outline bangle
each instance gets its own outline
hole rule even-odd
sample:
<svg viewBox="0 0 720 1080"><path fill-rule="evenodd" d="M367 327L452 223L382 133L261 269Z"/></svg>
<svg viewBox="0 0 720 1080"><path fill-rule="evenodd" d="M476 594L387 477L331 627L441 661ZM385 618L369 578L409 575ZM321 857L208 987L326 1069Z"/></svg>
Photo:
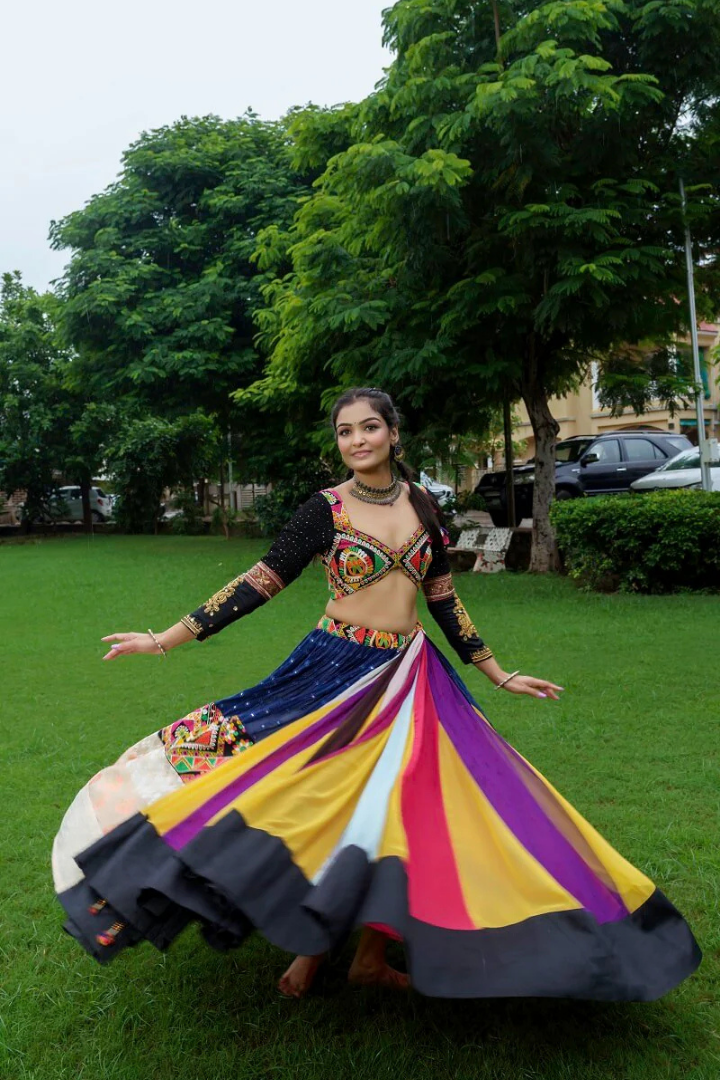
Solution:
<svg viewBox="0 0 720 1080"><path fill-rule="evenodd" d="M495 689L498 690L504 687L509 681L520 673L520 668L509 675L503 680L500 683L496 684Z"/></svg>
<svg viewBox="0 0 720 1080"><path fill-rule="evenodd" d="M151 629L148 629L148 633L159 650L161 655L165 658L167 658L167 652L155 634Z"/></svg>

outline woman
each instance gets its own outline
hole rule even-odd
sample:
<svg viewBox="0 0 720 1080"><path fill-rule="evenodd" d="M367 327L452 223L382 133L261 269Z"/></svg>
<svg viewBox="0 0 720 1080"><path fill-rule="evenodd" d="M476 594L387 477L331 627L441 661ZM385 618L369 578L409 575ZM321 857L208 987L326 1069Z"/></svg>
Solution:
<svg viewBox="0 0 720 1080"><path fill-rule="evenodd" d="M480 637L453 589L437 508L424 490L409 482L399 442L398 417L389 396L374 388L348 391L331 413L337 444L352 477L338 487L317 493L300 508L263 560L166 631L109 635L108 661L138 653L162 654L195 638L202 640L269 600L319 554L326 568L331 597L319 624L280 667L258 686L211 704L139 744L81 791L55 841L54 864L69 931L101 962L144 937L163 948L194 918L217 949L237 945L254 928L297 957L280 981L280 990L295 997L305 993L324 954L357 926L364 927L348 978L447 997L540 996L648 1000L663 994L696 968L701 954L681 915L644 875L621 858L548 783L495 732L452 667L430 643L417 620L416 595L422 586L432 615L464 662L478 668L498 690L558 700L559 685L502 668ZM410 977L388 967L384 950L389 937L404 941Z"/></svg>

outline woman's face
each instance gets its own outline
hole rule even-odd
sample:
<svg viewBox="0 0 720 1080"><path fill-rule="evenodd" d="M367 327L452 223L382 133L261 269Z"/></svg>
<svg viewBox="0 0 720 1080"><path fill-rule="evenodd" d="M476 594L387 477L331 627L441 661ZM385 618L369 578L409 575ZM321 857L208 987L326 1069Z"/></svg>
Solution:
<svg viewBox="0 0 720 1080"><path fill-rule="evenodd" d="M373 472L389 463L391 446L398 442L398 433L396 428L391 429L369 400L360 399L341 409L336 420L336 431L337 443L345 465L356 473Z"/></svg>

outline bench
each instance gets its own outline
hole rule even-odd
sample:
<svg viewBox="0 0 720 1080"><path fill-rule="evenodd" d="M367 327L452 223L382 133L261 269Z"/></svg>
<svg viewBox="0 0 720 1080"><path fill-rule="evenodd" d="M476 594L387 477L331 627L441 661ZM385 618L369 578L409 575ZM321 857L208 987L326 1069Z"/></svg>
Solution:
<svg viewBox="0 0 720 1080"><path fill-rule="evenodd" d="M488 513L477 514L472 523L466 521L456 545L447 549L452 569L459 571L496 572L503 569L525 570L529 567L533 519L522 519L516 529L495 527Z"/></svg>
<svg viewBox="0 0 720 1080"><path fill-rule="evenodd" d="M463 529L455 546L448 548L448 555L456 557L452 560L458 564L458 569L471 569L463 555L473 555L472 572L493 573L505 569L505 559L514 531L509 528L499 528L492 525L482 525Z"/></svg>

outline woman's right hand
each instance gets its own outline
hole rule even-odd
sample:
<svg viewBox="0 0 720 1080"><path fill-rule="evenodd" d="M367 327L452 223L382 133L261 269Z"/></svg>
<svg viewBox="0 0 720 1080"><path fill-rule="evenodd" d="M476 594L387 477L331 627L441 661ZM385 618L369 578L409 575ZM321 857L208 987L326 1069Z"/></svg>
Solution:
<svg viewBox="0 0 720 1080"><path fill-rule="evenodd" d="M112 634L102 638L103 642L114 642L110 649L102 659L108 660L136 653L146 653L160 655L157 644L148 633L129 632Z"/></svg>

